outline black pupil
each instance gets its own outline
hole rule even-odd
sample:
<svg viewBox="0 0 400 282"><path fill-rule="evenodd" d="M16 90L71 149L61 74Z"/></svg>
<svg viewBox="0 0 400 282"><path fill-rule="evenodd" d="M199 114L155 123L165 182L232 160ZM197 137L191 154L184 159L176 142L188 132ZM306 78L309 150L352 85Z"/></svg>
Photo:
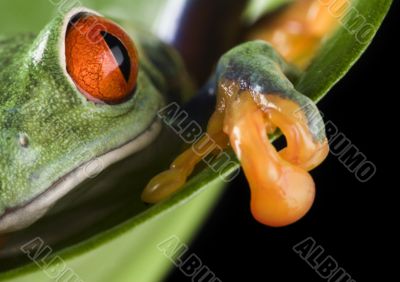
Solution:
<svg viewBox="0 0 400 282"><path fill-rule="evenodd" d="M127 50L120 40L114 36L110 34L105 31L101 31L100 33L113 54L122 73L127 83L129 81L131 69L131 64L129 55Z"/></svg>

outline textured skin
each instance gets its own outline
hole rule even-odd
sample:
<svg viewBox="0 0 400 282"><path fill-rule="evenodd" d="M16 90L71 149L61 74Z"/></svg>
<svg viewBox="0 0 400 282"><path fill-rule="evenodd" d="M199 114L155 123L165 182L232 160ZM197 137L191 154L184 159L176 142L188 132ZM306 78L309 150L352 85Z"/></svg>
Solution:
<svg viewBox="0 0 400 282"><path fill-rule="evenodd" d="M0 191L0 218L3 213L24 204L43 192L59 179L75 168L130 141L148 128L155 118L157 110L164 102L160 87L156 88L146 70L151 68L144 59L139 71L137 88L132 98L123 103L116 105L96 104L87 100L76 88L69 78L65 75L65 69L61 55L64 36L62 28L65 20L65 15L59 15L48 24L38 36L22 35L17 37L0 39ZM158 80L163 80L159 74ZM158 81L159 86L164 84Z"/></svg>

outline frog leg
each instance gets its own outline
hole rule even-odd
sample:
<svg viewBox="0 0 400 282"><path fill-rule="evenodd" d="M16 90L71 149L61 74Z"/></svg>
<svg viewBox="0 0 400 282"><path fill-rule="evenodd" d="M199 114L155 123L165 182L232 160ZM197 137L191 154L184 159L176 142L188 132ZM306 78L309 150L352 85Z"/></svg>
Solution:
<svg viewBox="0 0 400 282"><path fill-rule="evenodd" d="M321 163L326 157L329 150L321 115L313 102L295 89L288 76L295 73L271 45L258 41L245 43L233 49L222 57L217 68L219 87L218 95L221 101L225 101L224 107L218 106L225 109L224 131L229 137L230 143L240 162L250 186L251 192L251 199L250 203L253 216L261 223L271 226L282 226L295 222L305 215L313 203L315 192L315 185L308 171ZM287 140L287 147L279 152L273 147L268 136L275 128L279 128Z"/></svg>
<svg viewBox="0 0 400 282"><path fill-rule="evenodd" d="M286 75L295 73L269 44L259 41L243 44L231 50L222 57L217 67L217 102L215 111L208 125L208 134L217 140L221 147L225 147L227 138L241 164L251 189L251 210L255 218L261 223L272 226L283 226L299 220L310 208L313 202L315 193L315 185L308 171L321 163L328 154L328 145L320 113L311 100L297 91ZM151 180L141 197L144 201L153 203L165 198L182 187L203 155L197 155L190 149L179 156L167 171L160 174ZM278 127L287 140L287 147L279 152L275 149L268 138L268 134L274 132Z"/></svg>
<svg viewBox="0 0 400 282"><path fill-rule="evenodd" d="M311 0L297 0L285 9L274 18L269 17L259 23L248 35L249 40L261 39L268 42L288 61L303 69L307 66L318 49L324 37L328 34L335 30L339 23L340 17L338 14L344 14L342 9L347 9L349 5L348 0L336 0L333 6L331 1Z"/></svg>
<svg viewBox="0 0 400 282"><path fill-rule="evenodd" d="M229 137L230 143L240 162L250 186L251 192L251 210L254 217L263 224L271 226L282 226L290 224L298 220L305 215L312 205L315 193L315 185L310 175L307 171L321 163L327 155L328 149L326 140L322 142L316 141L308 129L307 124L294 118L292 113L287 111L294 103L277 95L267 95L271 102L270 106L264 108L257 104L249 91L237 92L235 100L227 106L224 124L224 131ZM279 127L286 138L288 146L278 153L271 143L268 137L268 128Z"/></svg>

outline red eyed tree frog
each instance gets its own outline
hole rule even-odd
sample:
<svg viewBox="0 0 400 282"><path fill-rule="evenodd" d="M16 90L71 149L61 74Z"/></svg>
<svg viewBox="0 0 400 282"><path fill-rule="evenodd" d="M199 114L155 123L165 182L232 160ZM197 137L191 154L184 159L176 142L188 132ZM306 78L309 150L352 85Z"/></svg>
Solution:
<svg viewBox="0 0 400 282"><path fill-rule="evenodd" d="M0 38L0 147L0 234L19 230L30 225L40 218L58 201L86 179L85 165L96 159L108 166L142 149L156 138L161 126L156 117L159 109L164 105L171 90L164 76L172 76L151 63L160 59L177 66L172 75L182 77L181 62L174 56L164 56L169 52L157 52L164 44L147 44L139 34L134 40L117 24L94 11L83 8L74 8L63 14L58 15L37 36L26 35L10 38ZM319 165L327 155L328 145L318 111L313 102L295 89L291 81L310 60L310 50L316 49L324 35L332 30L336 24L327 20L326 12L318 9L318 1L306 0L293 4L285 13L260 31L250 35L252 39L263 39L242 44L229 51L219 60L214 77L217 106L209 121L207 133L222 148L232 147L244 170L251 188L251 210L256 220L271 226L287 225L301 218L309 210L314 198L314 183L307 171ZM166 198L180 189L203 156L194 154L190 149L177 157L170 169L154 177L145 189L142 198L145 202L155 203ZM287 147L278 153L267 137L278 128L286 135ZM310 15L323 24L319 29L310 24ZM175 87L174 92L182 90Z"/></svg>

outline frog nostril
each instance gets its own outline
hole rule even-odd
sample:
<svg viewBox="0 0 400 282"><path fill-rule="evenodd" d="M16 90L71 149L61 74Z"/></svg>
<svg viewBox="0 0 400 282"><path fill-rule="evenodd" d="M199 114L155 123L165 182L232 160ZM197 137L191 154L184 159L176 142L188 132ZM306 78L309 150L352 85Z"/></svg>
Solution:
<svg viewBox="0 0 400 282"><path fill-rule="evenodd" d="M20 133L18 138L18 142L20 146L25 148L29 146L29 140L28 136L24 133Z"/></svg>

